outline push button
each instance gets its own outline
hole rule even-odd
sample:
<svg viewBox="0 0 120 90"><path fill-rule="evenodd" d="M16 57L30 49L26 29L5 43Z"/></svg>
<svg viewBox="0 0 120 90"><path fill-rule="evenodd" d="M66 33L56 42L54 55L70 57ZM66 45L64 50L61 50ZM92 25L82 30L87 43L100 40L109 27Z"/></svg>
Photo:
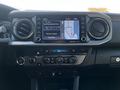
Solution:
<svg viewBox="0 0 120 90"><path fill-rule="evenodd" d="M32 64L36 63L36 59L34 58L29 58L29 63Z"/></svg>
<svg viewBox="0 0 120 90"><path fill-rule="evenodd" d="M51 61L49 57L45 57L44 56L43 61L45 64L50 64Z"/></svg>
<svg viewBox="0 0 120 90"><path fill-rule="evenodd" d="M85 16L81 16L81 21L84 22L85 22L86 19Z"/></svg>
<svg viewBox="0 0 120 90"><path fill-rule="evenodd" d="M120 57L119 57L115 56L117 57L111 57L111 64L120 64Z"/></svg>
<svg viewBox="0 0 120 90"><path fill-rule="evenodd" d="M51 57L50 65L51 64L55 64L56 62L55 63L55 58Z"/></svg>
<svg viewBox="0 0 120 90"><path fill-rule="evenodd" d="M64 59L63 63L65 64L69 64L69 62L68 57L64 57Z"/></svg>
<svg viewBox="0 0 120 90"><path fill-rule="evenodd" d="M82 42L86 42L87 40L87 39L86 35L82 35L81 38L81 39Z"/></svg>

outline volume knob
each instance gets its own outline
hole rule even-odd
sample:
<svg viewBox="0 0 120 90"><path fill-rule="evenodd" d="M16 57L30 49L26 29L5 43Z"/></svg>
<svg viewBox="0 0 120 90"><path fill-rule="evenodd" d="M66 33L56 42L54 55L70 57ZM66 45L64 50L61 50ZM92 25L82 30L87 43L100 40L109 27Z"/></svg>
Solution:
<svg viewBox="0 0 120 90"><path fill-rule="evenodd" d="M20 65L24 65L25 63L25 58L23 57L19 57L17 60L17 64Z"/></svg>

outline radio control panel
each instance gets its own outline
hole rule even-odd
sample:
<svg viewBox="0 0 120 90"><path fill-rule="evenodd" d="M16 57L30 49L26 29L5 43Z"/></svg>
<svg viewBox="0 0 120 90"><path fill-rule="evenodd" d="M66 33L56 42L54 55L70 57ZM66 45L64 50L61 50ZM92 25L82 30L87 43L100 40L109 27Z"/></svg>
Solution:
<svg viewBox="0 0 120 90"><path fill-rule="evenodd" d="M44 16L45 17L37 16L36 18L37 22L36 23L37 27L36 32L37 35L34 37L38 39L35 39L35 42L47 42L45 43L52 42L61 42L59 41L68 42L85 42L88 40L86 39L84 40L80 38L86 35L86 17L84 16L60 16L55 18L52 16L48 16L48 18Z"/></svg>

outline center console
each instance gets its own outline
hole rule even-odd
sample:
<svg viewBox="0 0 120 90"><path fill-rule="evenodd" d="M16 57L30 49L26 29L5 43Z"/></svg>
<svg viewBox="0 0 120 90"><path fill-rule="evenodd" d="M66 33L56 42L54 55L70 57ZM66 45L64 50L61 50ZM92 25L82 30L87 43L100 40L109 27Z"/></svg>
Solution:
<svg viewBox="0 0 120 90"><path fill-rule="evenodd" d="M97 47L103 45L104 45L110 41L112 37L112 25L111 18L107 14L91 12L52 12L32 11L11 11L9 15L9 22L5 22L1 24L0 25L0 35L1 35L0 39L5 40L7 41L8 49L13 52L12 58L10 53L10 57L8 53L9 58L14 61L8 64L25 67L49 67L47 66L54 67L62 67L81 66L85 64L89 65L94 63L95 57L95 53L96 51L91 47ZM89 60L88 59L92 59L92 62Z"/></svg>
<svg viewBox="0 0 120 90"><path fill-rule="evenodd" d="M27 74L26 76L30 77L31 83L31 90L41 90L39 89L48 90L79 90L79 69L85 67L83 66L88 66L93 65L96 63L97 53L99 53L96 48L100 46L105 45L111 40L112 36L112 22L111 18L107 14L91 12L52 12L32 11L12 11L9 15L9 23L5 21L5 24L1 24L0 29L0 35L3 37L0 37L2 40L4 39L8 40L5 49L11 52L4 52L7 53L7 58L5 55L4 57L8 66L10 65L11 66L16 68L16 72L18 70ZM101 56L102 58L102 53ZM9 61L6 60L11 60Z"/></svg>
<svg viewBox="0 0 120 90"><path fill-rule="evenodd" d="M14 11L9 14L9 18L11 23L10 41L8 44L12 47L16 47L15 52L16 57L15 55L16 64L22 66L36 66L34 67L41 66L78 66L82 64L92 51L90 47L87 46L98 46L106 43L110 41L112 36L112 24L111 19L108 15L99 13L87 12L53 12L25 11ZM20 46L21 47L25 46L25 50L21 48L22 49L16 48ZM28 51L27 47L31 47Z"/></svg>

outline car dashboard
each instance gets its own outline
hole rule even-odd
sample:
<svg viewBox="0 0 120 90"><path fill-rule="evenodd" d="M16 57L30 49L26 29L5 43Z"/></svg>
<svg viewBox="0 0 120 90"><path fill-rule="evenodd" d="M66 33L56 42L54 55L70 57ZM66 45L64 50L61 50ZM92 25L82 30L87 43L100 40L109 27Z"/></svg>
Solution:
<svg viewBox="0 0 120 90"><path fill-rule="evenodd" d="M50 11L28 11L12 10L7 13L5 20L2 15L0 22L0 59L1 71L3 74L2 78L5 80L4 84L2 88L7 88L3 90L12 90L16 89L21 90L21 89L26 90L41 90L39 89L48 90L93 90L98 89L100 83L104 83L108 85L111 85L113 78L109 84L106 80L114 77L113 73L117 73L116 77L119 76L120 62L120 47L119 49L120 41L119 35L120 31L120 14L107 13L89 12L72 12ZM103 85L102 90L108 89L108 87ZM13 80L16 87L12 84L9 83ZM92 87L91 88L92 84L96 84L96 87ZM5 86L7 82L9 89ZM89 85L86 88L86 82ZM103 78L107 76L107 79Z"/></svg>

